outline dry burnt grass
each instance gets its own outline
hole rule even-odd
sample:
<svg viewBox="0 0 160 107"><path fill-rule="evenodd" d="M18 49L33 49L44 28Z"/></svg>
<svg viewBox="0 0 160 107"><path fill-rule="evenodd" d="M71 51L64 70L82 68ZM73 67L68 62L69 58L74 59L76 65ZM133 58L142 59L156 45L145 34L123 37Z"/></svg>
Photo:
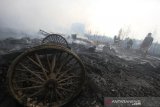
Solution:
<svg viewBox="0 0 160 107"><path fill-rule="evenodd" d="M109 54L94 52L96 53L82 52L84 53L77 53L82 60L85 66L86 70L86 81L84 86L82 89L81 93L71 102L67 105L65 106L72 107L103 107L103 101L104 97L149 97L151 96L156 97L160 97L160 66L154 67L149 63L139 63L139 61L131 61L133 60L128 61L118 57L119 56ZM6 58L7 56L5 57L1 57L0 62L1 60L0 67L0 107L22 107L8 94L6 86L6 76L7 70L12 58ZM10 56L12 56L11 53Z"/></svg>

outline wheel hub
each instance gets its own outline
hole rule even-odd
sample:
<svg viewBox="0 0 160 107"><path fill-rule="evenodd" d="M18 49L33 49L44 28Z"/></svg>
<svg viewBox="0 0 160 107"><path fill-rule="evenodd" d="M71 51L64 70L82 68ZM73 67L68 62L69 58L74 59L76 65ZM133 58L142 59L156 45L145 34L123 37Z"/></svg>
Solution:
<svg viewBox="0 0 160 107"><path fill-rule="evenodd" d="M58 85L57 81L53 79L51 79L47 81L44 86L46 88L44 89L50 90L54 90Z"/></svg>

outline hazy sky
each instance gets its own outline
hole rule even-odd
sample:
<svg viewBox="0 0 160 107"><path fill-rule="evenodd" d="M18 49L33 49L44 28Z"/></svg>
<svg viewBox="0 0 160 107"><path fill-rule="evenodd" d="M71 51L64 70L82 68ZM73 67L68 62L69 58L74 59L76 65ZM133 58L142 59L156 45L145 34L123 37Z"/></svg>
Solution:
<svg viewBox="0 0 160 107"><path fill-rule="evenodd" d="M129 36L135 38L139 39L143 39L148 32L153 32L155 41L160 40L160 0L0 0L0 29L5 28L13 28L18 30L22 30L32 32L36 32L40 29L45 29L43 30L62 33L73 33L70 29L73 24L76 23L84 24L86 31L90 31L93 33L105 34L105 35L113 37L116 33L117 35L120 28L126 29L125 30L129 28L130 30Z"/></svg>

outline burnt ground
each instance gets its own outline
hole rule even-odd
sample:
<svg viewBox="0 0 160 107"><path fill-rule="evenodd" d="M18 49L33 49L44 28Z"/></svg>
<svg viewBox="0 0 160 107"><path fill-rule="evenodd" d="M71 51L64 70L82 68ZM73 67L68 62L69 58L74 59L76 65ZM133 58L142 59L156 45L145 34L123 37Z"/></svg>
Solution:
<svg viewBox="0 0 160 107"><path fill-rule="evenodd" d="M103 52L92 52L86 51L85 47L83 46L79 46L78 52L77 49L76 51L77 47L73 49L79 56L82 60L85 66L86 70L86 82L84 87L82 87L82 92L71 102L67 105L65 106L70 107L103 107L103 103L104 97L156 97L160 97L160 61L158 58L150 56L145 57L145 58L135 54L136 53L133 54L129 52L124 53L120 52L112 52L112 50ZM6 74L9 64L9 60L4 57L1 57L0 80L0 107L21 107L9 94L6 87Z"/></svg>

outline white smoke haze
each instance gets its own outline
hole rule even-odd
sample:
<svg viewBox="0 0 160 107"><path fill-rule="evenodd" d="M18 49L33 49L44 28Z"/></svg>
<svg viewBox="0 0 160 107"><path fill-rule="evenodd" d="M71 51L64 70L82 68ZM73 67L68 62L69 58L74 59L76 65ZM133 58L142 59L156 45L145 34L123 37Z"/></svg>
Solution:
<svg viewBox="0 0 160 107"><path fill-rule="evenodd" d="M50 32L65 33L69 34L74 32L81 33L90 31L93 33L104 34L108 36L112 37L117 34L120 28L126 29L130 28L129 37L138 39L142 39L146 36L148 32L152 32L155 39L155 41L160 41L160 1L158 0L0 0L0 38L5 36L5 29L10 29L14 30L18 32L29 32L32 34L36 33L39 29L43 29ZM72 28L75 26L77 28ZM11 34L7 36L12 36Z"/></svg>

